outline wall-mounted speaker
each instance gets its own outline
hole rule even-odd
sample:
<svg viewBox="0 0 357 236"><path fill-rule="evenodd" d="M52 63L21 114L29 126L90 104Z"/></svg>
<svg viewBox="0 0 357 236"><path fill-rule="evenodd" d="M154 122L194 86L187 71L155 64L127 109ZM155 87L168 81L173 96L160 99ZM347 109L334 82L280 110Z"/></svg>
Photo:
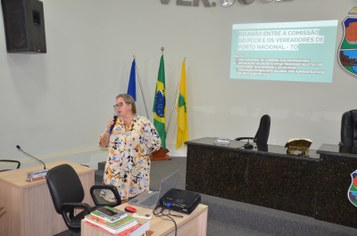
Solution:
<svg viewBox="0 0 357 236"><path fill-rule="evenodd" d="M21 53L46 53L46 49L45 26L43 10L43 2L36 0L1 0L4 21L7 50L8 52Z"/></svg>

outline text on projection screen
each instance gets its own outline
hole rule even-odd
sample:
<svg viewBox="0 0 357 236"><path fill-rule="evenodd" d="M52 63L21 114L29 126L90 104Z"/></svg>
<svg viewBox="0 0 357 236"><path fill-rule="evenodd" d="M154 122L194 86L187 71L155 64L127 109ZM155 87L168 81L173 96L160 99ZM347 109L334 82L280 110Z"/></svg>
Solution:
<svg viewBox="0 0 357 236"><path fill-rule="evenodd" d="M292 22L241 24L234 24L232 27L232 39L230 69L230 79L267 80L292 81L311 82L332 82L336 43L337 25L338 20L327 20L325 21L314 21Z"/></svg>

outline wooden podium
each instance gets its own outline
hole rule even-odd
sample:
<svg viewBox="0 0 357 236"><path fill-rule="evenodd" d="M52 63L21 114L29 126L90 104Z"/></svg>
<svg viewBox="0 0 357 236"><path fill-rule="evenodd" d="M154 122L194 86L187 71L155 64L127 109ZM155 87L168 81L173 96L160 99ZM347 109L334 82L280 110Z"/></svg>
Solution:
<svg viewBox="0 0 357 236"><path fill-rule="evenodd" d="M150 159L152 160L150 161L165 160L171 160L172 158L168 155L166 154L170 151L168 149L160 147L161 148L157 151L153 152Z"/></svg>

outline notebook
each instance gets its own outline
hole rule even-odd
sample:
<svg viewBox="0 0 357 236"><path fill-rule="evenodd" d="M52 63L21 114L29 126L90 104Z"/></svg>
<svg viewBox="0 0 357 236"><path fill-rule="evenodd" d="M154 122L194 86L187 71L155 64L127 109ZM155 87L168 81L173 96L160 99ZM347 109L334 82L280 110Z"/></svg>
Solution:
<svg viewBox="0 0 357 236"><path fill-rule="evenodd" d="M128 204L153 209L158 205L159 201L170 189L175 188L179 177L179 170L176 170L175 172L161 180L160 186L158 191L147 191L140 194L134 198L128 201Z"/></svg>

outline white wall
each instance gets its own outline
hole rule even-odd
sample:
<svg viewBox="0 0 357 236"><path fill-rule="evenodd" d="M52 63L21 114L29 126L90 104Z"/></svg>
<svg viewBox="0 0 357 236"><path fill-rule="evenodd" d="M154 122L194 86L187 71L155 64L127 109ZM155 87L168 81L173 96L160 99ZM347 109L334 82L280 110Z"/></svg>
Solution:
<svg viewBox="0 0 357 236"><path fill-rule="evenodd" d="M223 136L231 138L255 134L260 116L265 113L272 115L272 123L269 143L284 145L287 139L294 137L306 137L313 140L313 148L317 148L323 143L337 144L339 140L340 122L343 111L355 108L357 78L345 72L335 59L334 80L331 84L267 81L229 80L229 66L231 35L231 25L236 23L319 20L338 19L339 24L336 49L342 37L341 22L356 3L354 0L300 0L266 3L258 0L247 6L237 4L229 8L220 7L204 8L201 2L200 7L188 7L176 6L176 1L172 0L168 5L162 5L159 0L43 0L45 17L47 54L11 54L6 52L5 36L2 16L0 20L0 104L1 109L0 128L0 158L23 159L25 163L30 161L15 149L17 143L30 153L46 160L58 156L75 156L79 153L96 153L98 136L104 130L106 121L112 116L115 95L126 91L132 57L136 57L148 107L151 112L161 49L164 45L167 95L167 119L169 115L180 74L182 59L187 57L187 72L190 140L206 136ZM174 149L176 135L176 112L171 118L167 142L172 153L183 153ZM142 99L138 99L139 113L145 115Z"/></svg>

